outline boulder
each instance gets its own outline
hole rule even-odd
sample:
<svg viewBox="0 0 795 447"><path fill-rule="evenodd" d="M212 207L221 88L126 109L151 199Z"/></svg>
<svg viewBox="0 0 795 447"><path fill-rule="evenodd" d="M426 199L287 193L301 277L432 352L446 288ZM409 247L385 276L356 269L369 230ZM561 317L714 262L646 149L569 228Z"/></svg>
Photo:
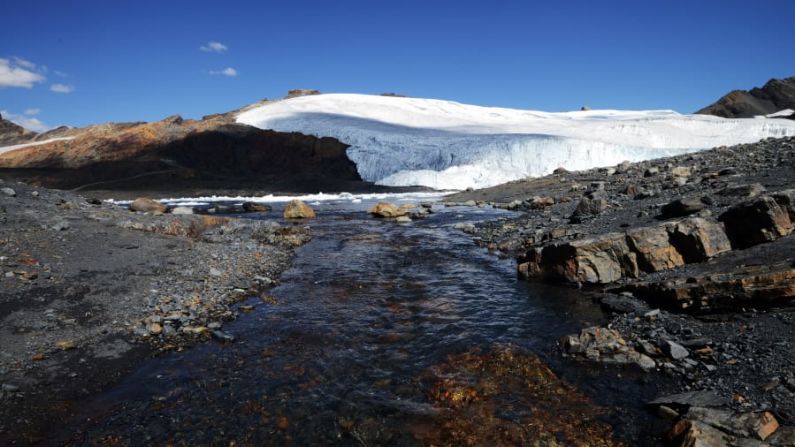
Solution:
<svg viewBox="0 0 795 447"><path fill-rule="evenodd" d="M608 201L602 198L595 198L583 197L579 203L572 216L572 218L579 218L592 216L600 214L608 208Z"/></svg>
<svg viewBox="0 0 795 447"><path fill-rule="evenodd" d="M787 189L773 194L773 197L779 205L785 208L788 212L791 221L795 226L795 189Z"/></svg>
<svg viewBox="0 0 795 447"><path fill-rule="evenodd" d="M652 227L643 227L630 230L627 233L627 240L631 249L637 254L637 260L639 268L646 272L654 272L671 269L685 264L684 258L674 246L670 243L668 229L663 225Z"/></svg>
<svg viewBox="0 0 795 447"><path fill-rule="evenodd" d="M245 212L268 212L272 211L272 207L268 205L254 202L247 201L242 203L242 207Z"/></svg>
<svg viewBox="0 0 795 447"><path fill-rule="evenodd" d="M536 196L532 198L530 204L531 208L536 209L544 208L555 204L555 199L551 197L542 197Z"/></svg>
<svg viewBox="0 0 795 447"><path fill-rule="evenodd" d="M283 215L284 219L311 219L316 217L314 210L301 200L295 199L288 203L284 210Z"/></svg>
<svg viewBox="0 0 795 447"><path fill-rule="evenodd" d="M699 199L677 199L665 205L661 208L661 212L659 216L660 219L666 219L678 217L682 217L697 213L705 208L705 204Z"/></svg>
<svg viewBox="0 0 795 447"><path fill-rule="evenodd" d="M786 205L782 206L773 196L761 196L754 199L737 204L719 216L719 220L723 222L732 245L737 248L747 248L757 244L771 241L790 234L793 230L793 223L790 217L790 212ZM786 200L783 195L779 197L782 203Z"/></svg>
<svg viewBox="0 0 795 447"><path fill-rule="evenodd" d="M594 326L583 329L579 335L569 335L562 338L563 349L570 354L583 357L592 361L615 364L635 364L646 370L653 369L656 365L654 360L630 347L616 330Z"/></svg>
<svg viewBox="0 0 795 447"><path fill-rule="evenodd" d="M171 214L178 215L190 215L194 214L194 211L192 207L184 206L179 206L170 210Z"/></svg>
<svg viewBox="0 0 795 447"><path fill-rule="evenodd" d="M624 277L638 277L638 266L636 256L630 249L623 233L608 233L599 236L546 246L542 252L541 266L544 272L554 278L561 279L571 282L578 282L596 284L602 284L614 282Z"/></svg>
<svg viewBox="0 0 795 447"><path fill-rule="evenodd" d="M748 307L766 307L784 302L788 302L795 298L795 266L789 260L771 265L761 265L742 267L728 273L711 272L687 278L636 283L615 290L626 291L654 305L674 310L700 313L740 309Z"/></svg>
<svg viewBox="0 0 795 447"><path fill-rule="evenodd" d="M731 245L727 236L720 224L710 220L695 217L682 220L674 225L670 230L670 238L671 242L687 263L702 262L721 253L731 251Z"/></svg>
<svg viewBox="0 0 795 447"><path fill-rule="evenodd" d="M378 202L378 203L369 209L368 208L368 213L372 214L378 217L387 218L395 218L406 215L408 213L407 209L395 206L395 205L385 202Z"/></svg>
<svg viewBox="0 0 795 447"><path fill-rule="evenodd" d="M691 168L689 167L682 166L678 166L671 169L671 173L673 177L687 177L691 176Z"/></svg>
<svg viewBox="0 0 795 447"><path fill-rule="evenodd" d="M145 212L156 214L161 214L167 212L167 207L163 204L154 200L147 198L140 197L136 199L130 204L129 209L136 212Z"/></svg>
<svg viewBox="0 0 795 447"><path fill-rule="evenodd" d="M1 192L5 195L11 197L15 197L16 195L16 193L14 189L7 187L2 187L4 188L0 188L0 192Z"/></svg>
<svg viewBox="0 0 795 447"><path fill-rule="evenodd" d="M734 185L723 188L717 194L721 196L728 197L753 198L762 194L766 191L765 187L759 183L751 183L753 184Z"/></svg>

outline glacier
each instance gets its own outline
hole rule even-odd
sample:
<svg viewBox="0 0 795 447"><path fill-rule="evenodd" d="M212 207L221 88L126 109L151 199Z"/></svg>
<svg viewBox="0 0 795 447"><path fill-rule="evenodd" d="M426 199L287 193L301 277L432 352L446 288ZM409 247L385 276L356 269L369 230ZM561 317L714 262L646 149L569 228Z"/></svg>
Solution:
<svg viewBox="0 0 795 447"><path fill-rule="evenodd" d="M577 170L688 153L719 146L749 143L770 137L795 136L795 121L776 119L728 119L704 115L687 115L668 110L631 111L613 110L596 110L569 112L548 112L469 105L445 100L354 94L323 94L292 98L249 108L236 117L237 122L265 129L335 138L349 146L347 153L363 179L387 186L424 186L445 191L486 187L530 176L546 175L559 167Z"/></svg>

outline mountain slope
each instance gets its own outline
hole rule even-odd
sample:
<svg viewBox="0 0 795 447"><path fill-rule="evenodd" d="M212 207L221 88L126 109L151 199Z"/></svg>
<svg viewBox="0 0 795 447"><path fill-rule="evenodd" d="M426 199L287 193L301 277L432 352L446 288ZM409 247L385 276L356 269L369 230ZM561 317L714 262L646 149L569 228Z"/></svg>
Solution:
<svg viewBox="0 0 795 447"><path fill-rule="evenodd" d="M321 189L337 189L352 182L361 182L354 165L345 154L347 146L331 138L320 138L289 132L277 132L235 123L230 114L217 114L198 120L184 120L177 115L153 123L108 123L80 129L62 129L47 135L48 139L0 149L0 176L58 188L73 188L95 185L104 189L201 190L214 189L255 189L317 192Z"/></svg>
<svg viewBox="0 0 795 447"><path fill-rule="evenodd" d="M10 121L5 119L0 114L0 147L19 144L28 141L36 136L36 132L31 131Z"/></svg>
<svg viewBox="0 0 795 447"><path fill-rule="evenodd" d="M795 122L784 120L728 120L702 115L681 115L672 111L624 111L610 110L555 113L475 106L440 100L348 94L325 94L294 98L248 109L237 116L237 121L264 129L332 137L350 146L347 153L363 179L389 186L423 185L439 189L463 189L469 187L486 187L529 176L544 175L561 166L571 170L613 165L625 160L636 161L691 152L717 146L753 142L764 138L795 135Z"/></svg>
<svg viewBox="0 0 795 447"><path fill-rule="evenodd" d="M735 90L724 96L714 103L696 112L698 114L714 115L726 118L748 118L761 115L769 115L786 109L795 110L795 76L784 79L771 79L762 88L754 88L749 91L741 90ZM794 114L789 114L790 117L795 118Z"/></svg>

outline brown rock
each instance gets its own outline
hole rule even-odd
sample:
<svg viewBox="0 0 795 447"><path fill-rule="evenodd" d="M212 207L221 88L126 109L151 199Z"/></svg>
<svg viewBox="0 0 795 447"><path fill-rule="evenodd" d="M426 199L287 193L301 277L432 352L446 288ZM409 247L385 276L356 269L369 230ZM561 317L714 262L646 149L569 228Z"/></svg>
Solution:
<svg viewBox="0 0 795 447"><path fill-rule="evenodd" d="M637 259L639 268L644 271L649 272L655 272L669 269L677 267L685 263L684 259L677 249L670 243L668 231L666 227L662 226L639 228L627 231L627 238L630 248L637 253Z"/></svg>
<svg viewBox="0 0 795 447"><path fill-rule="evenodd" d="M725 225L727 234L733 246L737 248L745 248L762 243L771 241L790 234L793 230L793 224L790 218L790 212L786 205L782 206L773 196L761 196L754 199L737 204L722 214L719 218ZM785 201L785 196L781 194L781 202Z"/></svg>
<svg viewBox="0 0 795 447"><path fill-rule="evenodd" d="M635 253L631 251L626 241L625 235L621 233L608 233L591 238L577 240L545 247L542 252L542 267L544 272L556 278L572 282L595 283L609 283L625 277L638 277L638 267Z"/></svg>
<svg viewBox="0 0 795 447"><path fill-rule="evenodd" d="M682 255L686 263L700 262L704 261L721 253L731 250L731 246L728 238L722 227L719 223L701 218L693 218L683 219L672 228L670 238L671 242Z"/></svg>
<svg viewBox="0 0 795 447"><path fill-rule="evenodd" d="M689 167L682 166L679 166L672 168L671 172L672 176L677 177L689 177L691 174L691 168Z"/></svg>
<svg viewBox="0 0 795 447"><path fill-rule="evenodd" d="M372 214L379 217L388 218L395 218L401 216L407 215L407 208L398 207L392 204L385 202L378 202L378 203L369 209L368 208L368 213Z"/></svg>
<svg viewBox="0 0 795 447"><path fill-rule="evenodd" d="M563 347L568 353L584 357L588 360L616 364L636 364L645 370L652 369L656 366L655 362L649 357L628 346L625 340L616 330L594 326L583 329L579 335L567 335L561 340Z"/></svg>
<svg viewBox="0 0 795 447"><path fill-rule="evenodd" d="M253 202L245 202L241 205L245 212L269 212L273 209L269 205Z"/></svg>
<svg viewBox="0 0 795 447"><path fill-rule="evenodd" d="M665 205L661 208L660 218L665 219L676 217L684 217L699 212L705 208L705 204L699 199L677 199Z"/></svg>
<svg viewBox="0 0 795 447"><path fill-rule="evenodd" d="M537 196L532 198L531 203L531 208L538 209L547 207L555 204L555 199L551 197L539 197Z"/></svg>
<svg viewBox="0 0 795 447"><path fill-rule="evenodd" d="M608 208L608 201L602 198L595 198L583 197L572 215L573 218L592 216L600 214Z"/></svg>
<svg viewBox="0 0 795 447"><path fill-rule="evenodd" d="M140 212L147 212L155 214L161 214L166 212L167 207L161 203L151 199L142 197L136 199L131 203L129 207L131 211Z"/></svg>
<svg viewBox="0 0 795 447"><path fill-rule="evenodd" d="M726 197L733 197L752 198L758 196L766 191L765 187L759 183L752 183L754 184L735 185L724 188L718 192L718 195Z"/></svg>
<svg viewBox="0 0 795 447"><path fill-rule="evenodd" d="M750 306L768 306L779 302L791 300L795 295L795 268L790 261L777 264L752 266L737 269L729 273L709 273L689 278L681 278L675 280L637 283L618 289L631 292L637 297L643 299L657 306L675 310L697 312L729 310Z"/></svg>
<svg viewBox="0 0 795 447"><path fill-rule="evenodd" d="M289 202L285 208L282 216L286 219L312 219L316 217L314 210L301 200L296 199Z"/></svg>

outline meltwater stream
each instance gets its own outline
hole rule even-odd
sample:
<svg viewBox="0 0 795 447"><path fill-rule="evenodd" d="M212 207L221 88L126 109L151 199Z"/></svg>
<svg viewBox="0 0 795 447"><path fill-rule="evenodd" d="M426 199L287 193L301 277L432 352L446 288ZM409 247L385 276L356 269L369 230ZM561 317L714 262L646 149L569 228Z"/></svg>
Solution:
<svg viewBox="0 0 795 447"><path fill-rule="evenodd" d="M525 444L542 438L563 444L611 445L615 437L636 436L628 426L648 423L642 411L632 407L641 395L653 393L652 386L616 378L617 371L573 364L553 355L553 340L603 318L597 308L570 289L530 285L516 279L515 265L475 246L470 237L452 228L455 223L497 218L504 211L473 208L441 208L425 220L404 224L372 218L363 211L367 204L359 204L357 210L322 209L317 220L310 222L313 240L298 250L293 267L282 276L279 286L266 292L270 298L253 297L245 303L255 308L223 328L238 339L230 344L209 343L151 360L111 390L80 405L82 412L67 424L62 442L74 444L174 445L392 445ZM274 212L258 218L277 218Z"/></svg>

